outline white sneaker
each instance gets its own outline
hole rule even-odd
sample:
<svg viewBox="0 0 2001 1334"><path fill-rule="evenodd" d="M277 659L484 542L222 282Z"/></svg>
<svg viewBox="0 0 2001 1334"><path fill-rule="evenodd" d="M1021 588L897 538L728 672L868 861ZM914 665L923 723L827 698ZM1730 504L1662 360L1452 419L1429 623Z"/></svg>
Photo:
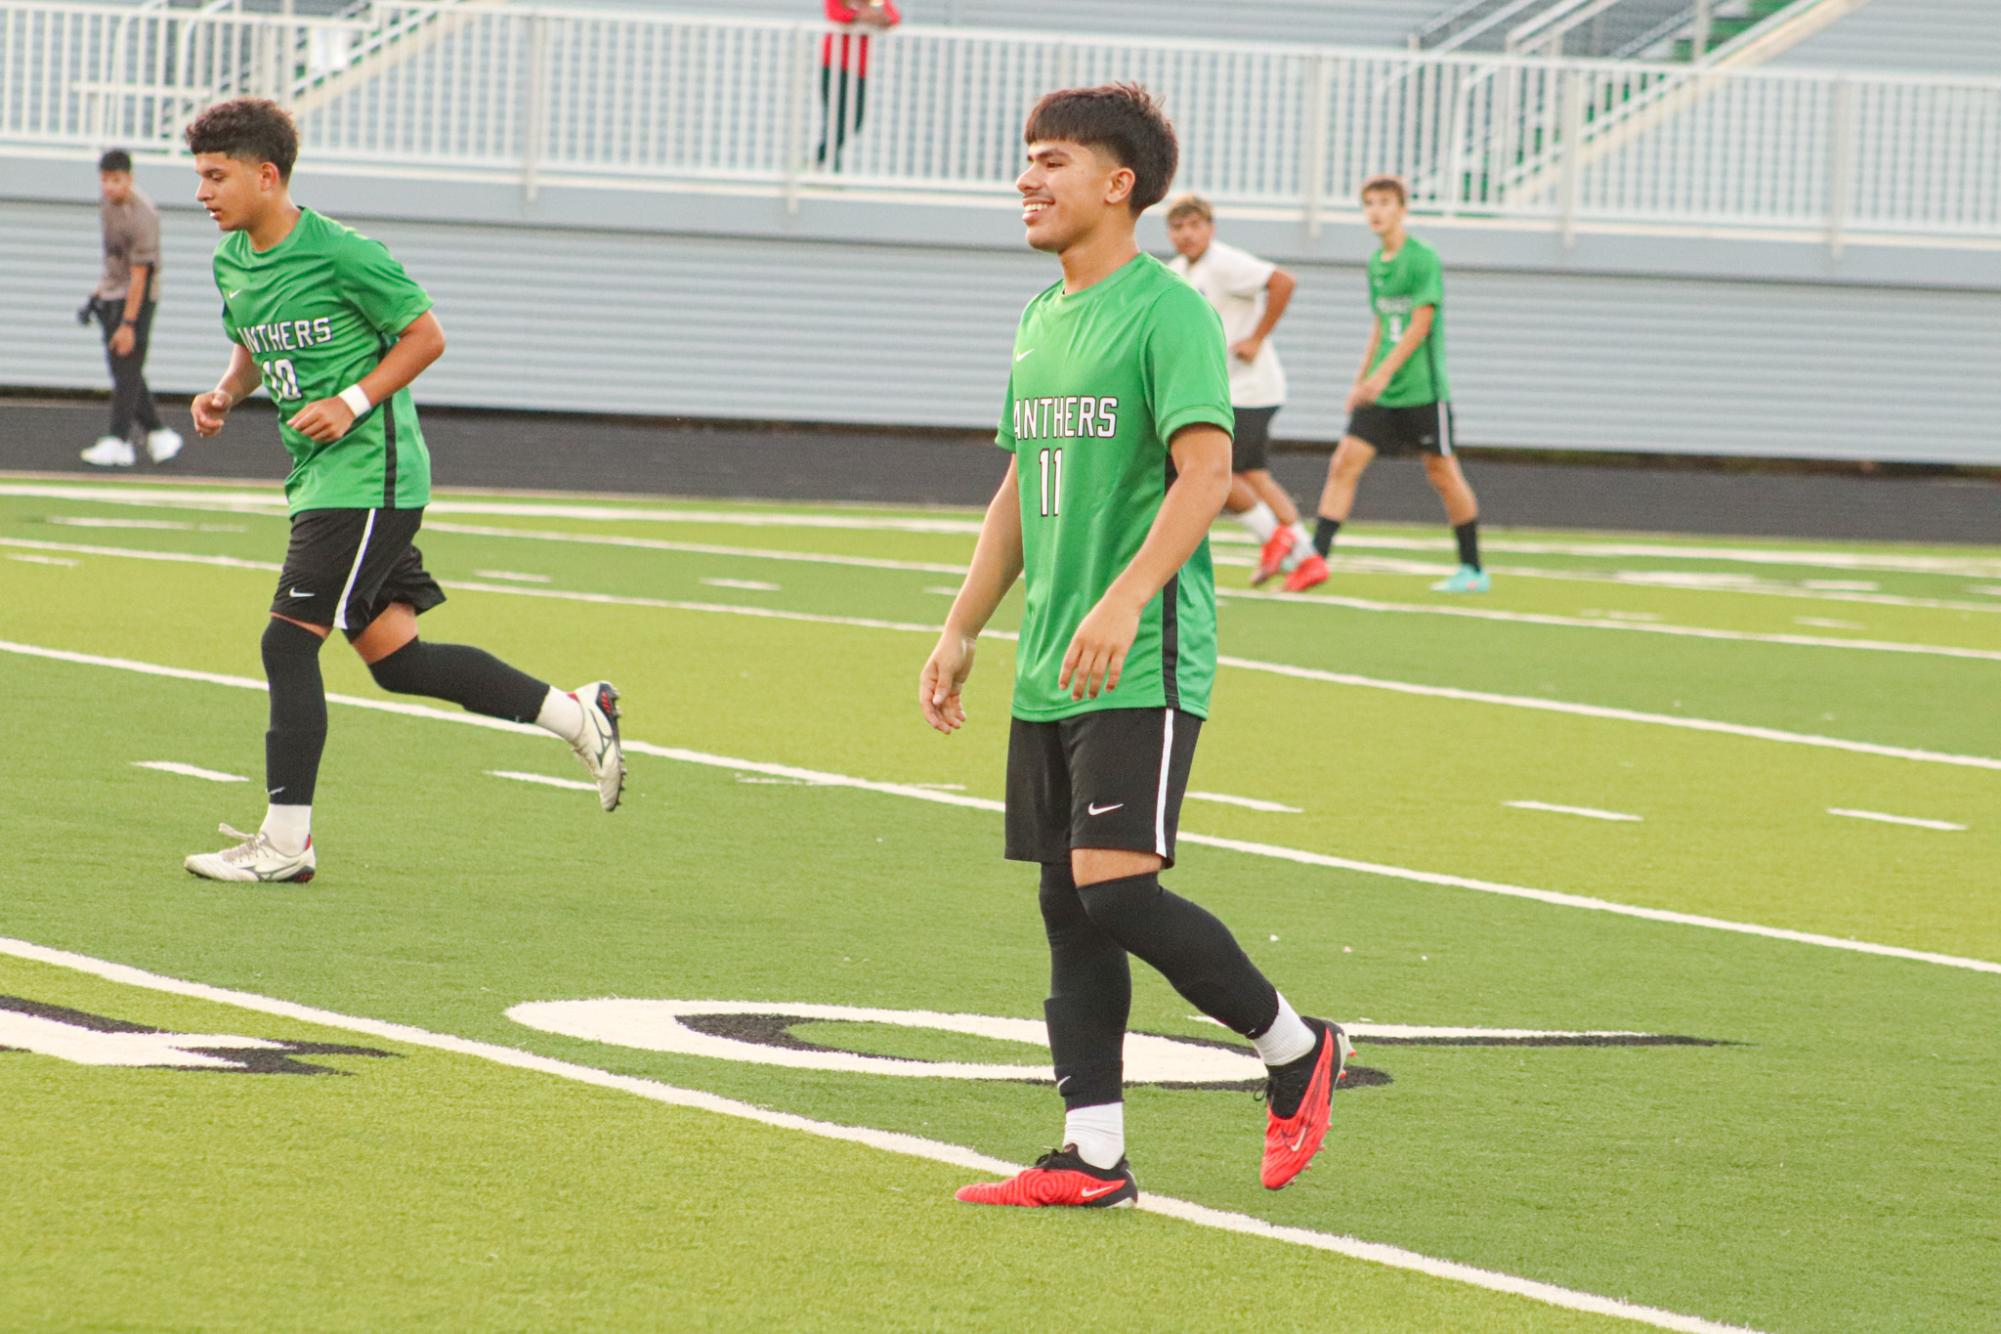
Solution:
<svg viewBox="0 0 2001 1334"><path fill-rule="evenodd" d="M151 460L155 463L164 463L170 461L181 452L184 442L182 436L171 428L164 427L158 430L148 432L146 436L147 451Z"/></svg>
<svg viewBox="0 0 2001 1334"><path fill-rule="evenodd" d="M219 825L220 833L242 841L237 846L215 853L188 856L184 862L185 868L194 875L213 880L239 882L284 882L303 883L312 880L316 872L316 856L310 836L302 852L290 855L277 849L266 833L246 834L226 824Z"/></svg>
<svg viewBox="0 0 2001 1334"><path fill-rule="evenodd" d="M81 459L88 464L99 467L132 467L136 460L136 452L130 441L107 435L99 439L91 446L79 452Z"/></svg>
<svg viewBox="0 0 2001 1334"><path fill-rule="evenodd" d="M619 806L626 775L619 729L619 693L609 682L597 681L577 688L572 693L582 706L584 726L580 736L572 744L574 753L598 787L602 809L613 812Z"/></svg>

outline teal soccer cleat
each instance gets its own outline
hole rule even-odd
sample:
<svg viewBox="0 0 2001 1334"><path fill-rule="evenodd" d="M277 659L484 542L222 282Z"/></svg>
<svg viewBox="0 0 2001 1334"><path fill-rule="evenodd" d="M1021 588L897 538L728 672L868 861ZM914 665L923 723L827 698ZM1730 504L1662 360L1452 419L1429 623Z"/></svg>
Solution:
<svg viewBox="0 0 2001 1334"><path fill-rule="evenodd" d="M1485 593L1491 589L1491 577L1484 571L1468 565L1461 565L1450 577L1431 586L1432 591L1451 593Z"/></svg>

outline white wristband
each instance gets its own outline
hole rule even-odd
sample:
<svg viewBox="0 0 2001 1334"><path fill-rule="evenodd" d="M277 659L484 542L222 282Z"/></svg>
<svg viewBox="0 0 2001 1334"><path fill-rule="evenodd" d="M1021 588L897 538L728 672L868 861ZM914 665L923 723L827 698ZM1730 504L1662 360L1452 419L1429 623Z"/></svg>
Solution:
<svg viewBox="0 0 2001 1334"><path fill-rule="evenodd" d="M367 394L360 384L356 383L343 390L338 396L341 401L349 407L356 417L366 413L372 405Z"/></svg>

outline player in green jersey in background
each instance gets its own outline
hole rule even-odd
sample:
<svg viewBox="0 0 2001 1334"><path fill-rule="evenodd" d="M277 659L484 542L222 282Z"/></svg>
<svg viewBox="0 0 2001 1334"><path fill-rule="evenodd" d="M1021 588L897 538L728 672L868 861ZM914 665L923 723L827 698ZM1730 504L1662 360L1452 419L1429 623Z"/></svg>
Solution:
<svg viewBox="0 0 2001 1334"><path fill-rule="evenodd" d="M341 629L383 689L450 700L473 712L537 725L567 741L591 774L607 812L618 806L624 778L615 689L602 680L572 692L558 691L476 648L418 640L415 616L445 600L412 544L430 496L430 464L408 385L444 351L444 337L428 297L382 245L291 201L288 187L299 143L290 115L269 100L239 99L213 105L186 128L199 180L197 198L225 235L213 259L224 327L234 347L228 369L215 389L194 399L194 426L204 438L222 430L230 409L263 384L279 408L280 435L293 460L285 485L292 522L289 547L260 647L269 683L270 728L266 741L267 814L254 836L223 826L237 846L185 859L190 873L227 881L308 881L317 871L310 812L328 723L318 653L330 630Z"/></svg>
<svg viewBox="0 0 2001 1334"><path fill-rule="evenodd" d="M1361 476L1377 454L1420 454L1429 480L1441 498L1458 545L1460 567L1444 581L1433 585L1434 592L1488 592L1491 577L1482 569L1478 547L1478 503L1457 459L1445 361L1442 269L1436 250L1403 230L1408 196L1401 179L1380 175L1365 182L1361 195L1365 220L1381 242L1368 264L1369 294L1374 323L1366 352L1346 401L1351 421L1331 460L1313 545L1325 558L1341 525L1350 515Z"/></svg>
<svg viewBox="0 0 2001 1334"><path fill-rule="evenodd" d="M1173 864L1176 824L1216 666L1215 592L1206 535L1230 489L1232 411L1222 323L1203 296L1136 245L1136 217L1165 196L1178 160L1173 128L1144 89L1119 85L1049 93L1027 121L1028 166L1017 182L1028 244L1060 258L1063 278L1029 302L1019 323L997 442L1013 456L983 523L971 566L918 683L925 720L948 735L964 723L962 688L973 666L975 640L1019 575L1027 590L1017 652L1007 779L1006 857L1041 864L1040 903L1051 953L1051 987L1045 1010L1057 1087L1066 1104L1063 1145L1011 1180L962 1187L957 1198L979 1204L1104 1207L1135 1201L1138 1188L1123 1151L1122 1045L1131 1007L1130 953L1159 970L1191 1004L1251 1041L1270 1070L1262 1183L1278 1190L1305 1168L1324 1140L1348 1047L1340 1027L1295 1013L1214 916L1160 886L1157 874Z"/></svg>

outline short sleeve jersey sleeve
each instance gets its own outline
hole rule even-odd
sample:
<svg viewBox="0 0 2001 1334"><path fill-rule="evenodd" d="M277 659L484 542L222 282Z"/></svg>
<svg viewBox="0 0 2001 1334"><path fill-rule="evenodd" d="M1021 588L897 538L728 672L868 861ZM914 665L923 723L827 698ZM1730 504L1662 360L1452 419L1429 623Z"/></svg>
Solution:
<svg viewBox="0 0 2001 1334"><path fill-rule="evenodd" d="M158 266L160 257L160 224L157 210L149 203L143 203L132 211L129 226L127 260L132 265Z"/></svg>
<svg viewBox="0 0 2001 1334"><path fill-rule="evenodd" d="M344 244L337 262L342 292L379 333L397 335L433 307L429 294L415 282L381 242L355 235Z"/></svg>
<svg viewBox="0 0 2001 1334"><path fill-rule="evenodd" d="M1436 252L1427 247L1413 253L1411 302L1413 310L1423 306L1438 306L1442 304L1443 294L1442 268Z"/></svg>
<svg viewBox="0 0 2001 1334"><path fill-rule="evenodd" d="M1219 273L1224 288L1230 295L1243 298L1253 298L1267 286L1276 266L1234 247L1226 247L1216 244Z"/></svg>
<svg viewBox="0 0 2001 1334"><path fill-rule="evenodd" d="M1164 290L1151 312L1143 355L1147 398L1159 440L1166 446L1177 432L1194 424L1210 424L1234 433L1224 333L1219 315L1201 294L1186 284L1174 284Z"/></svg>
<svg viewBox="0 0 2001 1334"><path fill-rule="evenodd" d="M1011 453L1016 452L1017 440L1013 418L1014 391L1012 374L1010 375L1004 393L995 440L997 446Z"/></svg>

